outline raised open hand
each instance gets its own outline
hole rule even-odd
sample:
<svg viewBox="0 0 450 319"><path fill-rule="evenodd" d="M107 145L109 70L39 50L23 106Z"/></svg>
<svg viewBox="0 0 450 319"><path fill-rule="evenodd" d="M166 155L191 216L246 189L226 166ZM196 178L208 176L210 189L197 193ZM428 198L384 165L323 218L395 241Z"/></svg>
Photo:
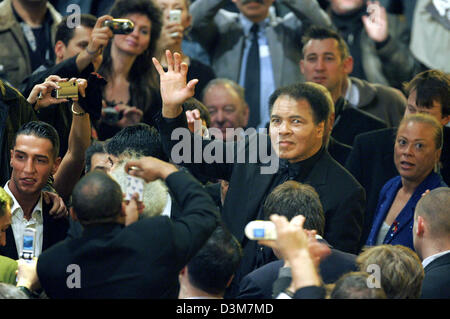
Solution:
<svg viewBox="0 0 450 319"><path fill-rule="evenodd" d="M167 73L163 68L157 59L153 57L152 61L160 76L160 87L163 104L163 108L162 113L163 117L174 118L181 114L182 110L182 105L186 100L194 95L195 89L195 85L198 83L198 79L193 79L187 83L187 77L188 65L182 61L181 55L177 53L172 54L169 50L166 50L166 58L168 65Z"/></svg>

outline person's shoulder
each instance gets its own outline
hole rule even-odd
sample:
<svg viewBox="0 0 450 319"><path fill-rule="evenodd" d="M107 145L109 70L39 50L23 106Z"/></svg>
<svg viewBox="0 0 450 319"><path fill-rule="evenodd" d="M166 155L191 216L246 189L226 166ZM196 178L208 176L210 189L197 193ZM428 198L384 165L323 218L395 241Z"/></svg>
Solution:
<svg viewBox="0 0 450 319"><path fill-rule="evenodd" d="M351 107L344 109L342 113L343 114L347 113L350 119L355 122L363 124L369 128L374 128L379 129L386 128L387 126L386 122L379 118L363 110Z"/></svg>
<svg viewBox="0 0 450 319"><path fill-rule="evenodd" d="M370 86L371 85L375 88L377 96L378 96L384 100L388 100L394 102L394 101L406 105L407 101L405 96L399 89L395 88L385 85L377 83L370 83Z"/></svg>
<svg viewBox="0 0 450 319"><path fill-rule="evenodd" d="M334 159L331 156L328 152L325 152L319 161L320 164L315 168L318 170L324 170L324 174L326 174L325 180L326 184L333 185L333 188L335 188L336 192L341 191L348 192L350 186L353 190L363 189L359 182L355 178L347 169ZM345 186L346 187L339 187L338 185Z"/></svg>
<svg viewBox="0 0 450 319"><path fill-rule="evenodd" d="M369 142L372 143L368 146L373 147L373 145L382 144L382 142L389 141L393 141L393 140L395 136L396 128L385 128L367 132L359 134L355 138L354 146L358 144L365 144Z"/></svg>

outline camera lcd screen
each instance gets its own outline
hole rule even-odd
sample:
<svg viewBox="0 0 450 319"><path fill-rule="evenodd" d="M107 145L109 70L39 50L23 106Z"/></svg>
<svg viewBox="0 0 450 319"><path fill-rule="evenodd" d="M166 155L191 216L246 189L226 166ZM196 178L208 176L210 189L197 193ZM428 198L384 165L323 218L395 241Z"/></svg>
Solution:
<svg viewBox="0 0 450 319"><path fill-rule="evenodd" d="M25 234L23 242L23 250L32 251L33 249L33 236L26 236Z"/></svg>
<svg viewBox="0 0 450 319"><path fill-rule="evenodd" d="M264 238L265 232L266 231L262 228L256 228L255 230L254 228L253 234L255 238Z"/></svg>

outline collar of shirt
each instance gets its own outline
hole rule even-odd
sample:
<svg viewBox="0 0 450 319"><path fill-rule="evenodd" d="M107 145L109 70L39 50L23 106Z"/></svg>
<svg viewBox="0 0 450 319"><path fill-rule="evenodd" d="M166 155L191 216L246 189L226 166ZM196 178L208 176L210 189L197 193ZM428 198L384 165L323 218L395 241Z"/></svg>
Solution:
<svg viewBox="0 0 450 319"><path fill-rule="evenodd" d="M318 152L309 158L305 160L299 162L293 163L289 163L289 161L285 159L280 159L280 163L279 174L288 174L290 179L294 179L301 182L306 178L323 153L325 148L323 146Z"/></svg>
<svg viewBox="0 0 450 319"><path fill-rule="evenodd" d="M357 108L357 107L359 103L360 96L359 91L357 86L352 84L350 78L347 78L348 85L347 90L344 97L349 103L352 107Z"/></svg>
<svg viewBox="0 0 450 319"><path fill-rule="evenodd" d="M16 218L22 219L24 218L24 214L23 210L9 188L9 180L5 185L4 190L10 195L13 200L13 204L11 207L11 215L13 219L18 219ZM33 211L31 215L31 219L34 219L37 223L41 224L43 223L42 204L42 193L39 200L33 209Z"/></svg>
<svg viewBox="0 0 450 319"><path fill-rule="evenodd" d="M240 14L239 17L240 22L243 29L244 34L247 39L250 35L250 30L254 23L254 22L251 21L246 17L242 14ZM258 23L259 27L258 35L260 36L262 31L270 24L270 18L268 17L262 21Z"/></svg>
<svg viewBox="0 0 450 319"><path fill-rule="evenodd" d="M423 268L424 268L430 264L431 262L440 257L446 254L450 253L450 250L449 250L436 254L432 255L426 258L422 261Z"/></svg>

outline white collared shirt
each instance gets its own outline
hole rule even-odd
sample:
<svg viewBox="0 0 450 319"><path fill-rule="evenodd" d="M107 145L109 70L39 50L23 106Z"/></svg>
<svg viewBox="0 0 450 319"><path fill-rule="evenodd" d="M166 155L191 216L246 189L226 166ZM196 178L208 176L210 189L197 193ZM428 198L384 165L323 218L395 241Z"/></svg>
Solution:
<svg viewBox="0 0 450 319"><path fill-rule="evenodd" d="M344 97L349 103L353 108L358 108L358 106L360 98L360 93L357 86L353 84L349 78L346 80L348 81L348 85L347 90Z"/></svg>
<svg viewBox="0 0 450 319"><path fill-rule="evenodd" d="M167 193L167 201L164 209L161 215L164 216L171 217L171 210L172 202L171 197L169 193Z"/></svg>
<svg viewBox="0 0 450 319"><path fill-rule="evenodd" d="M273 67L272 66L272 61L265 29L270 25L271 20L270 16L259 23L258 39L260 59L260 103L259 107L260 111L260 122L256 128L265 128L266 124L270 122L269 109L269 97L276 88L275 84ZM252 41L251 31L250 30L253 24L250 20L241 13L239 16L240 22L242 26L245 37L245 43L241 66L239 81L240 85L245 88L245 81L247 60ZM274 14L271 10L270 14ZM255 106L250 107L254 108Z"/></svg>
<svg viewBox="0 0 450 319"><path fill-rule="evenodd" d="M450 250L449 250L436 254L432 255L426 258L422 261L423 268L424 268L430 264L431 262L440 257L446 254L450 253Z"/></svg>
<svg viewBox="0 0 450 319"><path fill-rule="evenodd" d="M23 236L25 228L33 228L36 232L36 238L34 252L34 256L38 257L42 251L43 235L43 224L42 201L42 193L38 202L33 209L30 220L24 219L24 213L20 205L12 193L8 186L9 180L4 187L6 192L10 195L13 200L13 204L11 208L11 225L13 232L15 240L18 256L20 257L22 252L23 246Z"/></svg>

